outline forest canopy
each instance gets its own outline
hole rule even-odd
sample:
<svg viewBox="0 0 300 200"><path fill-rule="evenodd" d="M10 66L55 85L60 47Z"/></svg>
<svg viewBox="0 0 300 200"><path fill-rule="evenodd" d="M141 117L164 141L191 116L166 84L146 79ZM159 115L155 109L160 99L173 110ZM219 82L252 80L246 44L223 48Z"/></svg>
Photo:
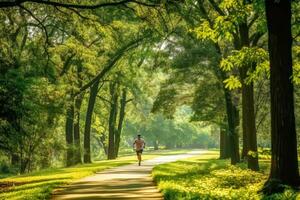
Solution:
<svg viewBox="0 0 300 200"><path fill-rule="evenodd" d="M246 161L248 170L259 171L259 150L266 149L271 155L271 172L266 187L273 179L291 186L299 186L298 152L297 133L300 129L300 87L300 1L196 0L177 1L139 0L101 1L3 0L0 5L0 170L4 173L26 173L52 167L70 166L102 159L112 160L130 151L136 134L141 134L147 142L147 147L152 150L179 148L219 148L221 159L230 159L232 165Z"/></svg>

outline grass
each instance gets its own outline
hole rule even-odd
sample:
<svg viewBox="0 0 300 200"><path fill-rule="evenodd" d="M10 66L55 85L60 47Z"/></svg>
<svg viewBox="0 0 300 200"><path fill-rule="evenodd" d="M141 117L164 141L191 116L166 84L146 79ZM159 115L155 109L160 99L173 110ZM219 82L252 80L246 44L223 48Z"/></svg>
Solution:
<svg viewBox="0 0 300 200"><path fill-rule="evenodd" d="M108 168L119 166L136 162L136 157L133 152L131 155L123 156L115 160L109 160L98 161L91 164L86 164L65 168L58 168L43 170L36 172L28 174L8 177L4 178L0 178L0 199L18 200L23 199L30 200L45 199L49 199L53 190L58 187L64 185L68 184L73 181L93 174ZM146 151L143 156L143 159L150 159L158 156L165 155L170 155L184 153L190 151L186 149L182 149L178 150L172 150Z"/></svg>
<svg viewBox="0 0 300 200"><path fill-rule="evenodd" d="M221 160L217 159L219 155L217 151L209 151L202 155L195 157L175 162L160 165L155 167L152 173L153 177L159 188L163 193L166 200L198 200L231 199L241 200L272 199L283 199L290 200L297 199L298 193L288 188L281 194L275 194L271 196L264 196L258 192L262 187L268 176L269 168L269 160L260 160L260 172L255 172L248 170L245 163L242 163L236 166L231 166L229 160Z"/></svg>

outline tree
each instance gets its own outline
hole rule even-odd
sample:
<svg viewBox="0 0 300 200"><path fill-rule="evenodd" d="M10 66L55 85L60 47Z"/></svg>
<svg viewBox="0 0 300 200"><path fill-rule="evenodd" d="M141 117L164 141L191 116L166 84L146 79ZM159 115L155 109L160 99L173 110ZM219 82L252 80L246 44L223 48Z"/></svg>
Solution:
<svg viewBox="0 0 300 200"><path fill-rule="evenodd" d="M123 88L119 104L120 106L119 116L117 128L115 138L115 157L118 157L119 150L120 146L121 134L122 134L123 124L126 112L126 105L129 101L127 99L127 88Z"/></svg>
<svg viewBox="0 0 300 200"><path fill-rule="evenodd" d="M80 88L80 92L84 92L83 91L91 86L90 93L89 104L86 119L84 137L84 162L86 163L90 163L91 161L90 148L90 135L92 119L93 112L96 99L99 90L98 88L100 80L104 78L107 74L115 65L122 57L125 53L128 53L128 51L136 47L140 44L141 40L140 38L137 39L129 42L123 46L116 50L116 51L112 57L108 60L106 64L100 72L89 82L84 85ZM109 145L108 148L111 148L112 150L108 150L108 154L109 154L113 155L112 151L115 148ZM115 117L112 116L114 120ZM112 139L112 134L110 139ZM112 133L112 130L109 131Z"/></svg>
<svg viewBox="0 0 300 200"><path fill-rule="evenodd" d="M42 166L47 166L46 162L35 163L42 157L50 156L47 151L53 147L50 137L51 133L56 132L57 118L61 113L62 102L65 98L60 88L53 81L53 73L54 66L48 62L47 51L44 46L39 44L44 43L44 39L38 33L40 27L35 20L31 21L29 14L21 10L14 12L0 10L1 28L1 43L0 58L1 62L0 79L0 99L1 103L0 126L0 145L1 151L11 158L12 164L17 168L20 173L28 172ZM32 37L29 37L29 30L31 30ZM47 11L43 14L47 17ZM39 9L36 13L40 14ZM48 24L52 24L50 20Z"/></svg>
<svg viewBox="0 0 300 200"><path fill-rule="evenodd" d="M265 192L269 192L272 181L276 180L281 183L293 186L299 186L299 175L297 151L297 143L295 126L294 103L293 85L291 81L292 71L292 53L291 48L292 44L291 25L291 1L276 1L266 0L265 3L268 31L268 40L270 64L270 72L271 108L271 139L272 145L271 150L272 154L271 169L269 179L265 186ZM272 193L274 188L271 188Z"/></svg>
<svg viewBox="0 0 300 200"><path fill-rule="evenodd" d="M109 86L109 90L111 98L110 101L110 109L108 129L109 129L108 146L108 159L114 159L116 158L115 147L116 127L116 123L118 112L118 100L119 96L118 89L119 86L118 86L117 82L111 82Z"/></svg>
<svg viewBox="0 0 300 200"><path fill-rule="evenodd" d="M202 0L198 5L201 15L206 19L199 22L201 23L195 31L200 39L204 40L208 39L215 43L216 48L220 53L222 61L220 64L221 68L227 58L233 56L229 55L238 52L242 52L246 49L256 48L260 40L264 34L264 30L258 29L263 18L258 13L262 11L257 8L257 4L251 3L244 1L217 1L211 0L206 4ZM228 80L223 80L227 83L237 84L242 89L242 112L243 146L242 157L247 159L249 169L258 170L258 164L255 117L255 106L253 84L248 77L255 69L255 61L249 56L247 62L242 63L239 65L231 64L231 68L238 66L239 73L236 72L237 70L231 72L230 77L222 76ZM229 50L228 45L230 45L234 50ZM230 84L226 84L225 87L230 88ZM226 45L223 44L226 40ZM236 59L242 59L241 57Z"/></svg>
<svg viewBox="0 0 300 200"><path fill-rule="evenodd" d="M66 160L66 166L70 166L74 164L74 125L74 102L72 97L70 103L70 104L67 109L66 117L66 121L65 130L67 151Z"/></svg>
<svg viewBox="0 0 300 200"><path fill-rule="evenodd" d="M91 138L90 134L91 130L92 117L94 109L94 107L96 99L99 89L99 81L98 81L94 83L90 89L90 93L87 110L86 115L85 127L84 132L84 163L91 163L91 157L90 142Z"/></svg>

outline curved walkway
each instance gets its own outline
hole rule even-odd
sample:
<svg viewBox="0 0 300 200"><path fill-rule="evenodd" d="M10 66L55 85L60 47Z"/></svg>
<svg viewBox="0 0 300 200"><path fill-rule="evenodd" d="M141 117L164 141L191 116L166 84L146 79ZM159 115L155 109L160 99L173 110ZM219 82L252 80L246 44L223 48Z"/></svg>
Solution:
<svg viewBox="0 0 300 200"><path fill-rule="evenodd" d="M155 165L161 164L191 157L204 153L204 150L196 150L185 154L162 156L149 160L143 162L141 167L136 164L132 164L105 170L88 177L82 179L62 188L63 190L56 191L53 195L51 199L58 200L117 200L127 200L131 199L138 200L162 200L163 196L156 187L153 182L151 176L151 171Z"/></svg>

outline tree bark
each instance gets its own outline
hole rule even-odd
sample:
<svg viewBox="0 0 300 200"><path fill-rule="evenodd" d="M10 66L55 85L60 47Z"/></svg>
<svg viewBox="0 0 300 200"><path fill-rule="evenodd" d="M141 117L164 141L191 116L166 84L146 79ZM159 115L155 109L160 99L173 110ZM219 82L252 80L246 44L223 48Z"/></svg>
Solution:
<svg viewBox="0 0 300 200"><path fill-rule="evenodd" d="M220 126L220 159L224 159L225 155L225 143L226 131L222 128Z"/></svg>
<svg viewBox="0 0 300 200"><path fill-rule="evenodd" d="M225 137L226 135L225 140L225 150L224 148L225 152L225 157L226 159L231 157L230 154L230 140L228 131L228 127L226 127Z"/></svg>
<svg viewBox="0 0 300 200"><path fill-rule="evenodd" d="M69 166L73 165L74 161L74 142L73 133L74 115L74 102L72 101L71 100L70 105L68 105L66 117L66 124L65 128L66 140L67 150L66 161L66 165Z"/></svg>
<svg viewBox="0 0 300 200"><path fill-rule="evenodd" d="M120 107L119 118L117 130L115 138L115 157L118 157L120 141L121 134L122 132L123 123L125 116L125 112L127 97L127 90L125 87L122 91L122 96L120 100Z"/></svg>
<svg viewBox="0 0 300 200"><path fill-rule="evenodd" d="M242 159L247 158L248 168L255 171L259 170L258 160L257 147L257 143L256 128L255 121L254 98L254 92L253 83L246 83L246 80L248 71L252 69L253 65L249 64L245 64L240 70L240 75L242 82L242 120L243 138L243 142ZM246 22L239 24L240 40L240 47L237 47L237 49L241 49L241 48L250 46L249 35L249 29Z"/></svg>
<svg viewBox="0 0 300 200"><path fill-rule="evenodd" d="M247 148L248 150L247 155L248 169L255 170L253 171L258 171L259 169L258 159L257 144L256 128L255 121L254 99L254 96L253 83L249 84L250 85L245 86L243 90L245 94L244 95L244 100L247 107L244 108L244 113L248 116L244 118L248 121L244 124L246 124L246 128L247 132L246 131L247 137Z"/></svg>
<svg viewBox="0 0 300 200"><path fill-rule="evenodd" d="M105 133L101 133L103 134L100 136L100 141L103 148L104 152L107 157L108 154L108 147L106 143L106 137Z"/></svg>
<svg viewBox="0 0 300 200"><path fill-rule="evenodd" d="M84 96L84 93L80 94L75 97L75 103L74 122L74 164L78 164L82 163L81 147L80 136L80 111ZM82 74L81 76L82 70L82 63L78 63L77 67L77 71L78 87L81 88L82 86Z"/></svg>
<svg viewBox="0 0 300 200"><path fill-rule="evenodd" d="M75 100L75 105L74 128L74 164L77 164L82 163L81 147L80 138L80 111L83 99L83 95L78 95Z"/></svg>
<svg viewBox="0 0 300 200"><path fill-rule="evenodd" d="M265 0L268 31L268 43L270 63L270 79L271 101L271 150L272 154L271 163L271 171L268 182L275 179L278 180L282 183L293 186L299 186L299 174L297 154L297 141L295 125L294 105L293 86L291 81L292 73L292 54L291 49L292 45L291 26L291 1L282 1Z"/></svg>
<svg viewBox="0 0 300 200"><path fill-rule="evenodd" d="M115 159L115 139L116 129L115 127L118 109L117 110L118 104L118 98L116 86L116 82L110 84L111 105L110 111L109 122L109 133L108 152L108 159Z"/></svg>
<svg viewBox="0 0 300 200"><path fill-rule="evenodd" d="M90 147L91 129L92 117L96 100L97 94L98 93L99 81L98 81L94 83L90 89L90 94L87 111L86 113L86 117L84 133L84 163L91 163L91 151Z"/></svg>
<svg viewBox="0 0 300 200"><path fill-rule="evenodd" d="M230 158L230 151L229 140L227 130L227 128L223 126L221 126L220 129L220 159L225 159Z"/></svg>
<svg viewBox="0 0 300 200"><path fill-rule="evenodd" d="M239 139L237 131L237 128L239 124L239 115L237 107L233 102L230 91L229 92L226 88L225 91L226 109L228 120L228 129L229 135L228 133L230 150L231 164L233 165L238 164L236 163L240 162L239 148Z"/></svg>

